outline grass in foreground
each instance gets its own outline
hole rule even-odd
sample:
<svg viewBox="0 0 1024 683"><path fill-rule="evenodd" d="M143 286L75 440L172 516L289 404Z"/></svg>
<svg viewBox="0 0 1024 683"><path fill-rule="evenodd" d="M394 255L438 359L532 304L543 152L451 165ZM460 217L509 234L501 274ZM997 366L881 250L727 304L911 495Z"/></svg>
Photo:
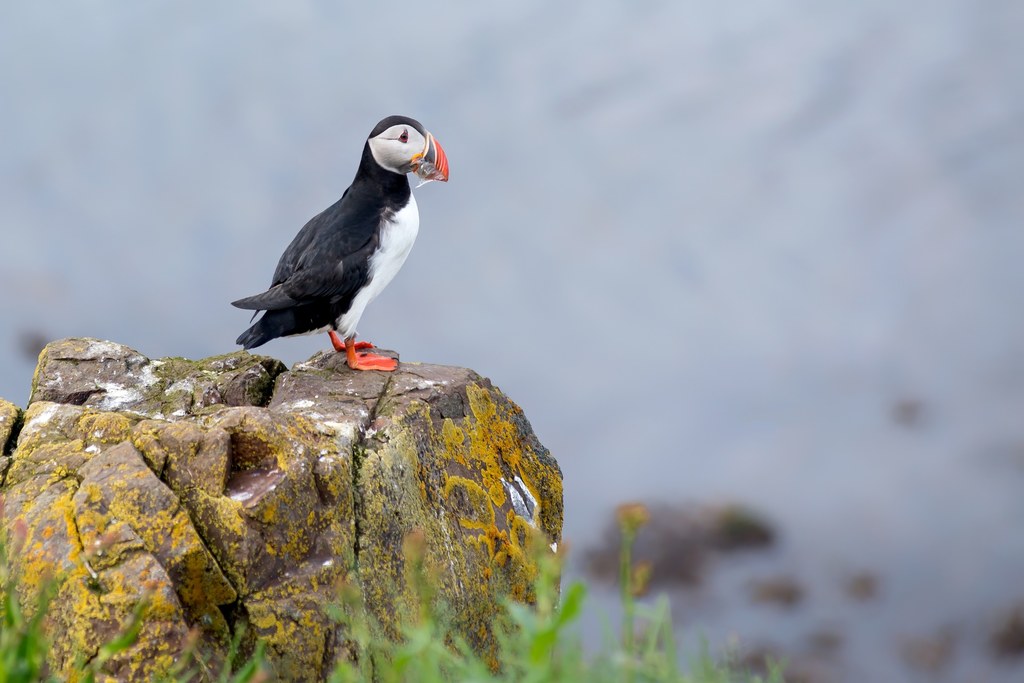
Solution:
<svg viewBox="0 0 1024 683"><path fill-rule="evenodd" d="M624 615L618 638L611 637L596 654L586 652L575 627L587 597L584 583L574 582L559 595L560 559L545 551L537 553L536 605L530 606L508 601L493 627L499 639L494 668L448 628L443 609L434 608L433 589L422 562L422 538L406 544L411 580L419 593L421 610L407 619L398 643L376 637L356 594L344 595L335 612L360 656L354 662L340 662L327 679L332 683L755 683L765 679L739 672L704 655L685 669L681 669L667 600L661 599L652 606L636 602L635 596L643 579L632 567L631 550L637 529L647 520L643 506L623 506L619 515L624 540L620 560L620 587ZM22 611L16 598L16 578L9 570L7 543L0 536L0 683L32 683L58 680L47 674L45 662L48 645L42 620L54 590L46 590L30 615ZM199 675L207 667L192 654L185 657L165 681L215 680L221 683L256 683L271 679L260 648L247 659L236 657L241 634L237 633L223 670ZM145 611L143 603L120 635L102 647L98 655L82 667L82 681L91 682L102 676L103 666L110 658L129 649L137 638ZM767 680L774 683L783 681L780 671L772 671Z"/></svg>
<svg viewBox="0 0 1024 683"><path fill-rule="evenodd" d="M375 639L365 618L340 618L364 655L358 662L341 662L329 679L333 683L450 683L734 683L753 683L766 680L715 662L706 653L684 670L680 666L668 601L664 597L651 606L635 601L646 579L641 568L633 568L631 553L637 530L648 520L645 507L631 504L618 510L623 539L620 560L620 592L624 615L618 639L612 636L596 654L586 653L576 628L587 596L584 583L574 582L558 595L561 559L542 549L537 552L536 604L531 606L508 601L493 630L498 636L497 671L447 628L443 612L431 607L433 593L416 543L406 543L406 559L411 560L410 580L420 593L421 613L407 620L402 639L397 643ZM338 614L364 614L354 594L347 608ZM782 683L781 671L773 670L766 681Z"/></svg>

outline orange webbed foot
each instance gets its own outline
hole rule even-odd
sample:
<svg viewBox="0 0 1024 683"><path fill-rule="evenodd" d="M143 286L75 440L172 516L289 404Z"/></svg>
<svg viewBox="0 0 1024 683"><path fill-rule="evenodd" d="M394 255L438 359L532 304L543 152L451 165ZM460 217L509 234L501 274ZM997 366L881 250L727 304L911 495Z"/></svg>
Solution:
<svg viewBox="0 0 1024 683"><path fill-rule="evenodd" d="M390 357L377 354L365 353L356 354L357 349L375 348L370 342L356 342L353 337L342 341L335 331L330 331L332 343L337 351L345 351L348 366L354 370L372 370L390 372L396 370L398 366L398 361Z"/></svg>
<svg viewBox="0 0 1024 683"><path fill-rule="evenodd" d="M358 370L372 370L389 372L397 370L398 365L398 361L390 357L376 354L362 353L364 354L352 354L348 360L348 364L351 369Z"/></svg>

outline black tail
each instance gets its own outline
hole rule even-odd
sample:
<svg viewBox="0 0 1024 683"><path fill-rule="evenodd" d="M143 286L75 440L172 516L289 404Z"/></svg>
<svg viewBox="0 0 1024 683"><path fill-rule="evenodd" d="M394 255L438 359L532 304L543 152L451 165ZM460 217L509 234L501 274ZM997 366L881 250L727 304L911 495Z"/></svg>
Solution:
<svg viewBox="0 0 1024 683"><path fill-rule="evenodd" d="M255 348L275 338L306 333L325 328L334 317L328 305L305 305L284 309L266 311L260 318L238 337L236 343L247 349Z"/></svg>
<svg viewBox="0 0 1024 683"><path fill-rule="evenodd" d="M260 346L273 339L295 333L294 324L294 317L288 309L281 311L267 311L256 323L252 325L236 339L236 343L242 346L247 350Z"/></svg>

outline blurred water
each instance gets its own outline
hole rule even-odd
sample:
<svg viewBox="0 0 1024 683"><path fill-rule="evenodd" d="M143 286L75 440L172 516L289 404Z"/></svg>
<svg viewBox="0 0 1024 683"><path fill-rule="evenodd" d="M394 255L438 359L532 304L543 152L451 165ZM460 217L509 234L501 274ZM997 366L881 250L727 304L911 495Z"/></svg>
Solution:
<svg viewBox="0 0 1024 683"><path fill-rule="evenodd" d="M772 558L724 568L703 605L682 596L683 620L719 642L731 634L795 646L820 624L840 624L847 635L837 667L848 680L897 680L906 675L893 642L952 624L965 632L940 680L1010 680L1021 671L988 661L982 635L994 610L1022 597L1024 484L1024 325L1017 300L1024 284L1024 42L1024 5L1010 0L846 3L534 2L334 6L318 3L25 3L0 9L0 349L0 396L25 402L33 364L18 351L25 335L102 337L128 344L150 356L226 353L249 318L227 302L265 287L282 249L306 219L335 200L351 179L365 134L386 113L419 117L444 145L452 164L451 182L417 191L423 229L402 273L362 319L361 334L412 359L469 366L489 376L521 404L566 473L566 537L581 546L595 539L608 508L624 499L743 500L768 511L786 538ZM784 616L746 603L742 581L754 571L791 570L811 587L807 606ZM865 567L881 575L884 600L852 608L836 587L844 573ZM260 350L292 363L325 346L326 337L275 341ZM894 404L920 401L921 419L908 427L893 419Z"/></svg>

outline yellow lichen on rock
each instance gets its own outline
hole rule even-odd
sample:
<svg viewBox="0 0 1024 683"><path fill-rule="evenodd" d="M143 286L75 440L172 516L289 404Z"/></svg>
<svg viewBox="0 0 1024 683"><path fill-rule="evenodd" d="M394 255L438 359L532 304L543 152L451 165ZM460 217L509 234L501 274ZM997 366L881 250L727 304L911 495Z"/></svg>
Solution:
<svg viewBox="0 0 1024 683"><path fill-rule="evenodd" d="M527 488L530 499L545 503L534 508L526 522L539 525L555 540L561 527L562 505L561 474L552 462L544 462L525 440L514 419L522 419L521 410L498 393L500 404L495 397L496 390L471 384L465 387L471 414L458 425L448 418L444 419L439 435L431 430L431 437L447 459L465 467L475 480L479 480L495 510L509 508L508 491L512 489L512 481L517 479ZM473 520L467 520L467 526L473 526Z"/></svg>
<svg viewBox="0 0 1024 683"><path fill-rule="evenodd" d="M416 599L405 582L400 541L414 529L421 529L426 540L425 566L437 573L440 599L448 605L461 635L482 652L492 652L496 644L489 629L502 595L529 600L536 568L526 548L541 530L548 539L544 545L559 539L561 519L561 490L533 483L544 477L560 478L558 468L534 438L519 409L495 389L472 381L462 384L464 415L452 414L450 402L439 408L414 400L388 407L388 419L368 442L360 471L361 514L359 568L366 602L387 635L396 633L396 616L409 611ZM527 517L518 516L509 492L521 498L519 510ZM467 582L460 577L479 577Z"/></svg>
<svg viewBox="0 0 1024 683"><path fill-rule="evenodd" d="M181 654L193 628L199 650L215 664L223 658L233 618L246 617L251 625L242 649L263 641L274 681L322 679L337 656L349 656L345 633L326 613L344 581L356 588L383 636L397 637L403 617L419 614L418 571L433 577L460 634L483 654L494 657L496 642L490 628L503 596L531 600L531 543L559 541L562 509L560 471L533 434L520 409L487 381L466 369L404 364L393 374L351 372L338 354L321 354L286 373L278 362L241 352L199 361L176 359L150 360L130 348L98 340L66 340L49 345L40 356L29 407L23 414L0 401L0 447L22 424L15 451L0 466L4 513L0 522L21 539L14 561L22 577L17 593L26 606L50 575L62 578L47 621L53 639L50 668L64 679L75 680L75 664L117 633L141 599L149 602L137 645L104 667L109 680L148 681L164 673ZM409 534L420 540L414 557L407 556Z"/></svg>
<svg viewBox="0 0 1024 683"><path fill-rule="evenodd" d="M134 421L122 414L109 412L101 412L86 410L79 418L76 427L83 441L88 444L106 445L120 443L128 438Z"/></svg>
<svg viewBox="0 0 1024 683"><path fill-rule="evenodd" d="M452 502L460 510L459 522L463 527L471 529L484 530L494 526L494 507L490 499L479 484L468 478L450 474L446 479L443 490L446 499Z"/></svg>

